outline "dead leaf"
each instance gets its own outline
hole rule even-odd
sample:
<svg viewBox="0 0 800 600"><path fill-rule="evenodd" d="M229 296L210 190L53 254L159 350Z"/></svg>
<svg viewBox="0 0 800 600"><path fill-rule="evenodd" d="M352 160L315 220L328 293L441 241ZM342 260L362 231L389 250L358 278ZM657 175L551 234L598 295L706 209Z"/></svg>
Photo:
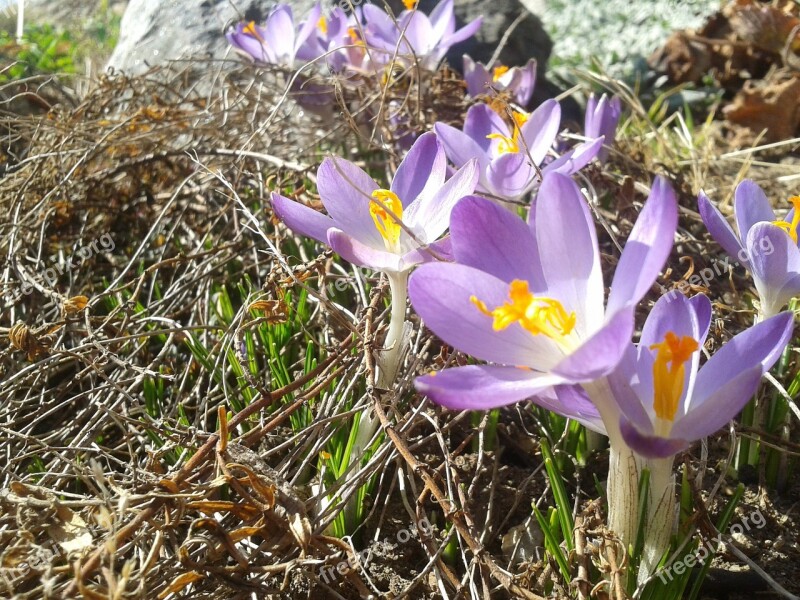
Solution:
<svg viewBox="0 0 800 600"><path fill-rule="evenodd" d="M56 513L61 522L52 525L48 528L48 532L52 539L57 542L62 549L68 554L75 552L79 553L93 544L92 536L85 521L81 518L79 514L64 506L56 504Z"/></svg>
<svg viewBox="0 0 800 600"><path fill-rule="evenodd" d="M184 588L193 583L204 579L204 575L196 571L191 571L182 574L177 577L171 582L167 588L158 595L159 600L163 599L172 594L176 594L182 591Z"/></svg>
<svg viewBox="0 0 800 600"><path fill-rule="evenodd" d="M730 122L746 127L756 134L766 129L765 141L772 142L793 138L800 127L800 76L778 72L774 72L768 79L760 81L747 81L732 103L723 109L723 113Z"/></svg>
<svg viewBox="0 0 800 600"><path fill-rule="evenodd" d="M85 309L89 302L89 298L80 294L79 296L75 296L68 299L63 303L62 310L63 315L67 315L76 314Z"/></svg>

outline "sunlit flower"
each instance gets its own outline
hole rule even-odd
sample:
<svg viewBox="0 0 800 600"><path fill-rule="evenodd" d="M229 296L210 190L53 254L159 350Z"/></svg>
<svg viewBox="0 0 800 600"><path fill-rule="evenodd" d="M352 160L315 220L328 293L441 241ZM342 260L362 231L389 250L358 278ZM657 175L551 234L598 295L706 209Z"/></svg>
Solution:
<svg viewBox="0 0 800 600"><path fill-rule="evenodd" d="M677 203L667 182L658 178L617 266L608 301L604 304L604 288L594 222L580 190L570 178L556 172L545 176L528 224L507 210L479 197L460 200L452 213L450 230L453 255L457 264L434 263L420 266L411 276L409 290L413 306L428 327L446 343L477 358L494 363L448 369L416 379L417 388L439 404L456 409L488 409L533 397L552 386L591 382L613 371L630 342L634 327L634 307L651 286L669 254L677 224ZM565 402L559 411L570 417L574 412Z"/></svg>
<svg viewBox="0 0 800 600"><path fill-rule="evenodd" d="M440 137L450 160L458 167L473 159L477 159L480 166L480 181L477 189L505 199L518 199L534 187L538 176L537 167L543 164L552 148L560 127L561 111L560 105L554 100L547 100L530 114L512 110L513 126L486 104L475 104L468 110L462 131L444 123L435 123L434 130ZM554 172L570 175L589 163L596 155L603 142L602 137L579 145L541 168L543 174Z"/></svg>
<svg viewBox="0 0 800 600"><path fill-rule="evenodd" d="M463 61L464 77L469 95L474 98L483 95L490 95L492 89L509 95L513 101L523 107L527 105L531 98L535 87L537 63L535 59L530 59L525 66L511 68L501 65L495 66L491 71L482 63L473 61L469 56L463 55Z"/></svg>
<svg viewBox="0 0 800 600"><path fill-rule="evenodd" d="M292 230L327 244L348 261L354 264L386 272L405 272L417 264L447 256L447 240L438 241L448 227L452 206L460 199L472 193L478 179L477 166L474 162L467 164L446 181L446 159L444 151L435 134L426 132L416 141L400 164L389 189L383 189L366 173L352 162L338 158L325 158L317 172L317 187L328 216L275 193L271 194L274 212Z"/></svg>
<svg viewBox="0 0 800 600"><path fill-rule="evenodd" d="M311 61L324 56L326 64L334 71L339 72L349 63L350 56L346 47L353 44L351 32L355 22L354 17L348 14L339 6L334 7L328 15L324 14L318 2L317 7L301 25L302 29L307 21L316 18L316 22L310 34L297 50L297 59L305 61Z"/></svg>
<svg viewBox="0 0 800 600"><path fill-rule="evenodd" d="M783 219L778 218L761 188L752 180L743 180L736 188L734 196L734 210L738 235L734 231L720 212L702 191L698 199L700 214L709 232L730 256L734 257L751 272L760 300L760 317L765 318L776 314L794 297L800 295L800 252L797 229L800 224L800 195L790 198L791 208Z"/></svg>
<svg viewBox="0 0 800 600"><path fill-rule="evenodd" d="M589 139L604 137L604 143L597 156L599 162L605 162L608 154L608 150L613 144L615 139L617 126L621 115L621 103L619 97L613 97L609 100L604 93L599 100L592 93L587 102L585 118L584 135Z"/></svg>
<svg viewBox="0 0 800 600"><path fill-rule="evenodd" d="M627 445L643 457L660 458L672 456L688 448L692 443L717 431L734 418L756 391L762 377L780 357L792 334L793 322L791 313L786 312L767 319L735 336L718 350L701 369L700 364L700 349L704 344L711 322L711 303L705 295L699 295L689 299L679 293L676 298L662 297L654 306L645 323L638 345L630 347L617 368L608 378L619 413L621 434Z"/></svg>
<svg viewBox="0 0 800 600"><path fill-rule="evenodd" d="M479 29L483 18L476 19L456 31L456 21L453 6L453 0L442 0L429 15L424 14L409 3L395 20L375 4L368 3L363 6L363 14L366 21L366 43L374 51L373 61L386 64L395 56L402 58L407 65L419 64L423 68L434 71L447 52L452 46L469 38Z"/></svg>
<svg viewBox="0 0 800 600"><path fill-rule="evenodd" d="M226 37L231 45L239 52L262 64L272 64L293 67L299 50L318 25L321 15L319 4L314 6L304 21L298 28L295 24L291 7L286 4L277 4L270 13L262 27L254 22L240 23L231 31L226 33Z"/></svg>

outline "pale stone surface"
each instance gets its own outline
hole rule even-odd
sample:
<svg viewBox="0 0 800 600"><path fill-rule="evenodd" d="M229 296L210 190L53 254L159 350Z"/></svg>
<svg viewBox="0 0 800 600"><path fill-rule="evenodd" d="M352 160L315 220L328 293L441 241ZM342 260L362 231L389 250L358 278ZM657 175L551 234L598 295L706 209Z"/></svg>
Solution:
<svg viewBox="0 0 800 600"><path fill-rule="evenodd" d="M131 0L122 19L119 42L108 62L109 67L131 74L142 74L150 67L181 58L203 58L220 59L229 55L229 45L223 34L228 26L242 19L262 21L271 3L260 0ZM291 3L297 16L302 17L314 4L312 0L296 0Z"/></svg>

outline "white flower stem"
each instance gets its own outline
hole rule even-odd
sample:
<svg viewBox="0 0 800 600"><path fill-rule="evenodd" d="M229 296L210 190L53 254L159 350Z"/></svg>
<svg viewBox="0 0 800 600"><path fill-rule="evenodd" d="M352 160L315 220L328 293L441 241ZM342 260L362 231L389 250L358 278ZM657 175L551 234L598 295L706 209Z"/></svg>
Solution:
<svg viewBox="0 0 800 600"><path fill-rule="evenodd" d="M625 443L619 429L619 412L607 379L603 378L583 385L588 395L597 408L606 427L610 443L609 469L606 493L608 505L608 528L617 535L627 551L631 545L635 544L638 525L639 481L641 469L641 460Z"/></svg>
<svg viewBox="0 0 800 600"><path fill-rule="evenodd" d="M616 444L612 442L610 446L608 480L607 485L608 519L607 527L620 539L625 548L626 552L635 544L638 532L639 479L640 475L641 461L632 450L623 444Z"/></svg>
<svg viewBox="0 0 800 600"><path fill-rule="evenodd" d="M402 356L407 294L408 272L387 273L391 295L391 314L389 328L383 344L383 349L377 359L374 386L379 389L391 389L395 381ZM350 455L350 463L359 463L379 427L380 421L367 407L360 415L355 438ZM356 527L356 512L358 508L358 499L356 494L349 499L344 508L345 520L349 527ZM358 471L358 467L348 471L347 480L351 480Z"/></svg>
<svg viewBox="0 0 800 600"><path fill-rule="evenodd" d="M637 580L640 583L644 582L655 570L662 557L669 547L671 537L675 526L676 512L675 481L673 471L674 457L657 459L649 459L644 461L644 465L650 472L647 512L643 550Z"/></svg>

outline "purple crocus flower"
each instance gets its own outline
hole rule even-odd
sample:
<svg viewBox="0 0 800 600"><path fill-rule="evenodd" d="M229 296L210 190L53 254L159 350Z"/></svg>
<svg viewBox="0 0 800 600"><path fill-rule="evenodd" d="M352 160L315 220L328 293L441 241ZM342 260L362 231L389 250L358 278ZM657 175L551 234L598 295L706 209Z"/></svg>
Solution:
<svg viewBox="0 0 800 600"><path fill-rule="evenodd" d="M609 100L604 93L599 100L592 93L587 102L585 120L584 135L591 139L604 136L604 144L598 153L597 157L600 162L605 162L608 155L608 150L613 144L616 134L616 130L621 114L621 103L619 97L614 97Z"/></svg>
<svg viewBox="0 0 800 600"><path fill-rule="evenodd" d="M800 295L800 249L798 245L798 226L800 222L800 195L790 198L793 207L782 220L777 217L763 191L755 182L745 179L737 186L734 195L734 210L738 234L734 231L720 212L702 191L698 197L699 211L708 231L730 256L735 258L751 272L760 300L760 318L772 317L795 296Z"/></svg>
<svg viewBox="0 0 800 600"><path fill-rule="evenodd" d="M458 167L473 159L477 159L480 166L479 190L506 199L517 199L534 187L537 174L537 167L543 163L553 145L560 127L561 109L557 101L551 99L544 102L529 115L518 111L513 111L514 127L509 126L502 117L486 104L478 104L471 106L466 115L463 131L443 123L435 123L434 130L440 137L450 160ZM602 137L592 141L583 143L547 164L541 171L545 173L554 172L570 175L589 163L598 152L603 142Z"/></svg>
<svg viewBox="0 0 800 600"><path fill-rule="evenodd" d="M700 351L708 332L711 319L711 304L706 296L701 295L688 299L681 294L674 299L662 296L648 315L638 345L629 347L616 369L606 379L608 393L592 397L602 414L611 437L611 455L625 456L632 451L635 462L649 469L651 475L642 559L638 579L640 583L649 577L668 547L673 527L675 499L673 469L674 456L694 442L719 430L739 412L756 391L763 375L778 359L791 337L793 329L793 315L787 312L769 318L737 335L723 346L699 369ZM635 517L626 516L619 490L632 497L638 478L609 470L617 478L609 481L609 519L613 519L627 542L635 538ZM615 509L623 514L611 514Z"/></svg>
<svg viewBox="0 0 800 600"><path fill-rule="evenodd" d="M764 373L777 361L791 337L793 329L792 313L786 312L774 316L738 334L725 344L700 368L700 349L704 344L711 322L711 303L705 295L699 295L689 299L680 294L675 298L661 297L648 316L638 345L629 347L618 367L608 378L620 415L620 430L625 443L640 455L649 458L667 458L687 449L693 442L716 432L733 418L754 394Z"/></svg>
<svg viewBox="0 0 800 600"><path fill-rule="evenodd" d="M404 2L407 8L395 20L374 4L368 3L363 6L363 14L366 20L365 36L367 44L374 55L375 62L386 64L396 55L405 59L409 65L414 65L418 61L420 67L434 71L450 47L473 36L482 23L482 17L474 20L457 30L452 0L443 0L433 10L429 16L415 9L415 2Z"/></svg>
<svg viewBox="0 0 800 600"><path fill-rule="evenodd" d="M557 172L545 176L528 224L514 214L488 200L474 197L461 200L452 212L450 228L453 254L458 264L436 263L422 265L412 274L409 287L412 304L427 326L446 343L479 359L495 364L452 368L416 379L417 388L438 403L453 409L484 410L534 397L548 387L594 381L613 371L629 344L634 329L634 308L652 284L670 252L677 223L677 201L665 179L657 179L619 261L608 302L604 309L604 287L594 222L580 190L570 178ZM574 416L568 393L558 397L563 415Z"/></svg>
<svg viewBox="0 0 800 600"><path fill-rule="evenodd" d="M499 65L494 67L491 71L482 63L473 61L468 55L463 55L463 61L464 79L467 85L468 94L473 98L490 93L490 87L498 92L508 94L514 102L523 107L527 105L533 93L535 85L537 63L535 59L530 59L524 67L510 67Z"/></svg>
<svg viewBox="0 0 800 600"><path fill-rule="evenodd" d="M259 63L293 67L298 51L318 25L321 14L320 6L315 4L302 26L296 27L291 6L279 3L273 8L262 27L253 22L239 23L233 30L226 33L226 37L231 45L239 52Z"/></svg>
<svg viewBox="0 0 800 600"><path fill-rule="evenodd" d="M405 273L418 263L434 260L447 250L447 240L437 241L448 227L450 212L456 201L472 193L478 179L477 166L474 162L467 164L446 181L446 159L444 151L435 134L429 132L419 137L399 166L389 189L382 189L367 173L351 162L338 158L326 158L318 169L316 185L329 217L273 192L272 203L275 213L291 230L327 244L344 258L354 264L390 273Z"/></svg>
<svg viewBox="0 0 800 600"><path fill-rule="evenodd" d="M301 26L302 27L313 18L317 18L311 33L299 47L297 53L297 59L305 61L312 61L324 55L327 65L335 72L341 71L348 63L349 56L345 47L353 44L351 27L355 23L353 15L349 15L339 6L334 7L328 16L322 14L321 5L317 3L316 8Z"/></svg>

